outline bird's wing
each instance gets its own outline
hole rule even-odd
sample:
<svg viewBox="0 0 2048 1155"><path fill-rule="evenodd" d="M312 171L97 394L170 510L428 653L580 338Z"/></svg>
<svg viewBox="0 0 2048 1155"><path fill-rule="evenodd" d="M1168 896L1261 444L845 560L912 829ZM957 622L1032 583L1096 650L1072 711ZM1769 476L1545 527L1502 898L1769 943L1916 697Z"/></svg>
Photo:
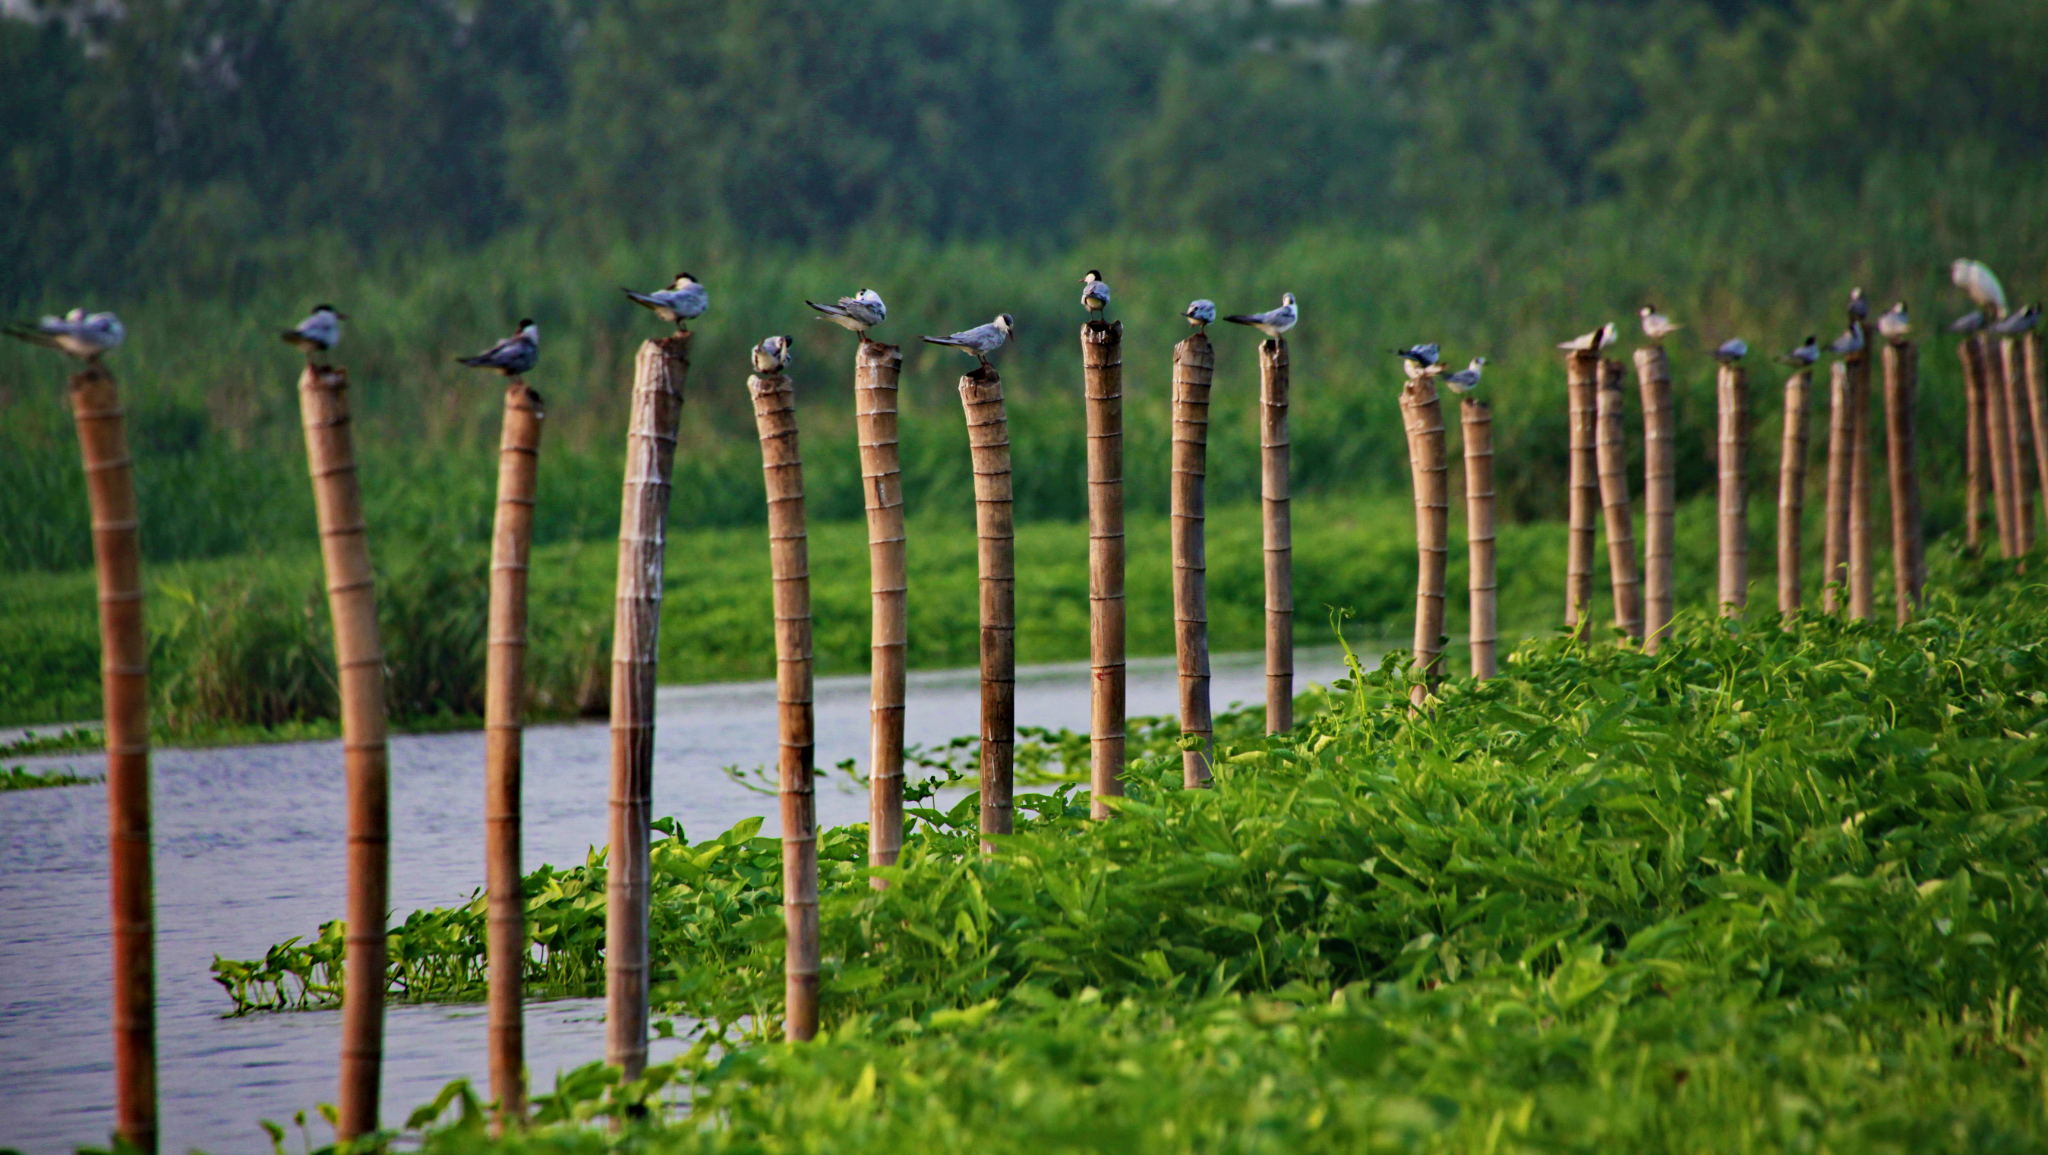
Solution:
<svg viewBox="0 0 2048 1155"><path fill-rule="evenodd" d="M629 289L621 289L633 301L647 308L654 309L662 306L662 302L652 296Z"/></svg>
<svg viewBox="0 0 2048 1155"><path fill-rule="evenodd" d="M1227 315L1223 319L1229 322L1248 325L1258 325L1267 323L1269 314L1251 314L1249 315Z"/></svg>
<svg viewBox="0 0 2048 1155"><path fill-rule="evenodd" d="M10 336L25 342L48 348L62 348L54 336L40 327L20 322L14 322L7 325L5 332Z"/></svg>
<svg viewBox="0 0 2048 1155"><path fill-rule="evenodd" d="M844 317L848 315L848 306L851 300L842 298L837 304L825 304L807 300L806 304L815 310L828 315Z"/></svg>

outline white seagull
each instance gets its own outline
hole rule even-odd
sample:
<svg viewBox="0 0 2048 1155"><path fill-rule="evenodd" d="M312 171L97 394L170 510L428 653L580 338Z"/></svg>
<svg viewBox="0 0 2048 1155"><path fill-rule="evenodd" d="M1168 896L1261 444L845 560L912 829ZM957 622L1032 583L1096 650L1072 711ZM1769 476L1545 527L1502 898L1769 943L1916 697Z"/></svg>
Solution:
<svg viewBox="0 0 2048 1155"><path fill-rule="evenodd" d="M1282 293L1282 304L1277 308L1263 313L1225 316L1226 321L1256 327L1268 337L1276 339L1295 326L1298 320L1298 309L1295 295L1291 292Z"/></svg>
<svg viewBox="0 0 2048 1155"><path fill-rule="evenodd" d="M1195 299L1182 314L1198 332L1205 332L1206 326L1216 320L1216 307L1213 301L1206 299Z"/></svg>
<svg viewBox="0 0 2048 1155"><path fill-rule="evenodd" d="M1949 332L1961 334L1974 334L1985 327L1985 318L1982 310L1973 310L1958 317L1947 326Z"/></svg>
<svg viewBox="0 0 2048 1155"><path fill-rule="evenodd" d="M1644 333L1654 342L1660 343L1668 335L1682 328L1682 325L1671 322L1668 317L1657 311L1654 305L1646 304L1638 312Z"/></svg>
<svg viewBox="0 0 2048 1155"><path fill-rule="evenodd" d="M1466 369L1452 373L1444 377L1444 383L1456 394L1468 393L1478 386L1487 357L1481 356L1472 359Z"/></svg>
<svg viewBox="0 0 2048 1155"><path fill-rule="evenodd" d="M708 307L708 291L689 272L681 272L667 289L644 294L628 289L621 290L633 301L653 311L663 320L683 329L687 321L703 314Z"/></svg>
<svg viewBox="0 0 2048 1155"><path fill-rule="evenodd" d="M125 330L113 312L86 313L82 308L74 308L62 317L47 315L34 322L12 322L5 328L8 335L32 344L55 349L85 361L96 361L100 355L119 346L125 338Z"/></svg>
<svg viewBox="0 0 2048 1155"><path fill-rule="evenodd" d="M1816 335L1809 335L1802 345L1781 355L1777 358L1780 362L1800 367L1810 367L1818 361L1820 351Z"/></svg>
<svg viewBox="0 0 2048 1155"><path fill-rule="evenodd" d="M1900 300L1878 318L1878 328L1881 335L1888 340L1894 342L1902 341L1910 332L1911 328L1907 304Z"/></svg>
<svg viewBox="0 0 2048 1155"><path fill-rule="evenodd" d="M1389 351L1404 359L1404 369L1411 380L1442 371L1440 349L1437 343L1424 343Z"/></svg>
<svg viewBox="0 0 2048 1155"><path fill-rule="evenodd" d="M462 365L499 370L506 377L518 376L532 369L537 362L539 353L537 324L531 319L522 319L515 333L499 341L481 354L457 359Z"/></svg>
<svg viewBox="0 0 2048 1155"><path fill-rule="evenodd" d="M1556 348L1576 352L1595 353L1612 345L1618 337L1618 327L1612 322L1608 322L1600 328L1558 344Z"/></svg>
<svg viewBox="0 0 2048 1155"><path fill-rule="evenodd" d="M1111 299L1111 291L1109 285L1101 279L1099 270L1088 270L1081 282L1084 286L1081 302L1085 310L1090 313L1093 320L1101 320Z"/></svg>
<svg viewBox="0 0 2048 1155"><path fill-rule="evenodd" d="M1861 321L1852 321L1848 329L1829 345L1829 350L1839 355L1845 356L1861 352L1865 347L1865 334Z"/></svg>
<svg viewBox="0 0 2048 1155"><path fill-rule="evenodd" d="M1952 283L1964 290L1979 307L1990 310L1993 315L2001 315L2007 311L2007 297L1996 275L1982 262L1965 258L1954 260L1951 269Z"/></svg>
<svg viewBox="0 0 2048 1155"><path fill-rule="evenodd" d="M883 322L887 315L887 308L881 296L874 289L862 288L853 296L840 298L832 304L806 301L807 305L824 315L821 319L855 332L862 340L866 340L866 330Z"/></svg>
<svg viewBox="0 0 2048 1155"><path fill-rule="evenodd" d="M341 339L340 321L347 319L347 315L339 312L330 304L319 304L296 327L281 332L282 340L304 351L310 361L314 353L331 350Z"/></svg>
<svg viewBox="0 0 2048 1155"><path fill-rule="evenodd" d="M982 368L988 367L988 355L1006 343L1014 330L1013 317L1006 313L997 316L989 323L943 337L923 336L922 340L929 343L954 347L977 357Z"/></svg>
<svg viewBox="0 0 2048 1155"><path fill-rule="evenodd" d="M788 335L774 335L766 338L754 347L752 354L753 366L756 374L771 374L783 372L793 360L793 338Z"/></svg>
<svg viewBox="0 0 2048 1155"><path fill-rule="evenodd" d="M1714 356L1716 360L1724 364L1731 364L1744 358L1749 350L1746 342L1742 338L1736 337L1724 342L1714 350Z"/></svg>
<svg viewBox="0 0 2048 1155"><path fill-rule="evenodd" d="M2016 336L2034 328L2040 320L2041 310L2039 304L2031 304L2014 312L2009 316L1989 326L1990 331L2001 336Z"/></svg>

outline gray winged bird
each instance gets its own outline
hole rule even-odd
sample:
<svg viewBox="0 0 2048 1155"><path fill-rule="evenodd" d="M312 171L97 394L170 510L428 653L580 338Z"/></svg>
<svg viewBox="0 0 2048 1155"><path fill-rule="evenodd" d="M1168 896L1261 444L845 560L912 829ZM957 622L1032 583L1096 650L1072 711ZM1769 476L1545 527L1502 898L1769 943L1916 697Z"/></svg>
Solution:
<svg viewBox="0 0 2048 1155"><path fill-rule="evenodd" d="M1967 293L1976 305L1991 312L1995 316L2007 312L2007 299L2003 288L1995 274L1983 262L1964 258L1955 260L1951 267L1952 282Z"/></svg>
<svg viewBox="0 0 2048 1155"><path fill-rule="evenodd" d="M1107 283L1102 280L1098 270L1089 270L1082 280L1084 290L1081 299L1082 306L1091 314L1091 319L1102 321L1111 298L1111 290Z"/></svg>
<svg viewBox="0 0 2048 1155"><path fill-rule="evenodd" d="M1403 358L1405 370L1409 378L1414 379L1441 371L1440 346L1436 343L1424 343L1390 351L1395 355Z"/></svg>
<svg viewBox="0 0 2048 1155"><path fill-rule="evenodd" d="M125 329L113 312L86 313L83 308L74 308L62 317L46 315L35 322L12 322L6 328L7 334L25 342L59 350L73 357L91 362L120 345L125 337Z"/></svg>
<svg viewBox="0 0 2048 1155"><path fill-rule="evenodd" d="M1257 328L1268 337L1276 339L1295 326L1298 320L1298 309L1295 295L1291 292L1282 293L1282 305L1264 313L1226 316L1224 320Z"/></svg>
<svg viewBox="0 0 2048 1155"><path fill-rule="evenodd" d="M783 372L793 360L793 338L788 335L774 335L764 339L753 348L752 355L753 366L756 374L771 374Z"/></svg>
<svg viewBox="0 0 2048 1155"><path fill-rule="evenodd" d="M977 357L981 367L988 368L988 355L1006 343L1014 329L1013 317L1006 313L997 316L989 323L943 337L925 336L921 339L928 343L954 347Z"/></svg>
<svg viewBox="0 0 2048 1155"><path fill-rule="evenodd" d="M1982 310L1973 310L1958 317L1947 326L1949 332L1961 334L1974 334L1985 327L1985 318Z"/></svg>
<svg viewBox="0 0 2048 1155"><path fill-rule="evenodd" d="M1898 301L1888 311L1880 316L1878 322L1878 330L1883 337L1892 342L1902 341L1910 332L1911 328L1906 302Z"/></svg>
<svg viewBox="0 0 2048 1155"><path fill-rule="evenodd" d="M517 332L499 341L483 353L470 357L458 358L459 363L467 366L499 370L506 377L518 376L532 369L538 360L538 326L530 319L521 319Z"/></svg>
<svg viewBox="0 0 2048 1155"><path fill-rule="evenodd" d="M1656 310L1655 305L1645 304L1638 312L1644 334L1654 342L1660 343L1667 336L1683 327Z"/></svg>
<svg viewBox="0 0 2048 1155"><path fill-rule="evenodd" d="M653 311L664 320L683 330L687 321L703 314L708 307L708 291L689 272L681 272L668 288L645 294L629 289L621 289L633 301Z"/></svg>
<svg viewBox="0 0 2048 1155"><path fill-rule="evenodd" d="M2041 308L2039 304L2031 304L2014 312L2009 316L1989 326L1990 331L2001 336L2016 336L2034 328L2040 320Z"/></svg>
<svg viewBox="0 0 2048 1155"><path fill-rule="evenodd" d="M1207 325L1214 322L1216 318L1216 307L1213 301L1206 299L1195 299L1182 314L1198 332L1205 332Z"/></svg>
<svg viewBox="0 0 2048 1155"><path fill-rule="evenodd" d="M1715 349L1714 354L1716 361L1725 364L1731 364L1740 360L1746 356L1749 350L1746 341L1738 337L1724 342Z"/></svg>
<svg viewBox="0 0 2048 1155"><path fill-rule="evenodd" d="M1449 374L1443 378L1445 384L1454 394L1467 394L1479 385L1484 367L1488 358L1481 356L1472 359L1466 369Z"/></svg>
<svg viewBox="0 0 2048 1155"><path fill-rule="evenodd" d="M1848 329L1827 347L1831 352L1845 356L1861 352L1865 347L1865 334L1861 322L1852 321Z"/></svg>
<svg viewBox="0 0 2048 1155"><path fill-rule="evenodd" d="M1816 335L1809 335L1802 345L1781 355L1777 358L1780 362L1800 367L1810 367L1818 361L1820 351Z"/></svg>
<svg viewBox="0 0 2048 1155"><path fill-rule="evenodd" d="M1869 305L1863 290L1860 286L1852 289L1847 307L1847 313L1850 318L1857 321L1865 320L1868 316Z"/></svg>
<svg viewBox="0 0 2048 1155"><path fill-rule="evenodd" d="M282 332L281 340L304 351L310 361L315 353L328 351L338 344L341 336L340 322L348 317L328 304L319 304L296 327Z"/></svg>
<svg viewBox="0 0 2048 1155"><path fill-rule="evenodd" d="M1614 344L1618 334L1618 329L1614 322L1609 322L1598 329L1563 342L1558 343L1557 348L1575 352L1596 353Z"/></svg>
<svg viewBox="0 0 2048 1155"><path fill-rule="evenodd" d="M806 301L807 305L823 315L822 319L854 332L862 339L866 340L866 330L883 322L887 315L887 309L882 297L874 289L862 288L853 296L840 298L832 304Z"/></svg>

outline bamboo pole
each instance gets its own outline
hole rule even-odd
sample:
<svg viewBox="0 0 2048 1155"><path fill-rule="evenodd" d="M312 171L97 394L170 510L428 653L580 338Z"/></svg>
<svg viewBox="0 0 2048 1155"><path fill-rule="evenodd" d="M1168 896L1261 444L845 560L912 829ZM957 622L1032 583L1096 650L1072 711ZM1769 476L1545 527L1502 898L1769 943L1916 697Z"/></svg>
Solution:
<svg viewBox="0 0 2048 1155"><path fill-rule="evenodd" d="M1891 502L1893 562L1897 623L1904 625L1919 608L1926 578L1921 500L1919 488L1914 404L1916 399L1918 359L1916 346L1908 341L1887 342L1883 354L1887 441L1887 460Z"/></svg>
<svg viewBox="0 0 2048 1155"><path fill-rule="evenodd" d="M2015 375L2024 381L2032 427L2037 481L2042 488L2044 504L2048 504L2048 413L2044 413L2043 371L2039 333L2029 330L2019 344L2019 355L2025 366Z"/></svg>
<svg viewBox="0 0 2048 1155"><path fill-rule="evenodd" d="M1623 364L1609 359L1600 363L1596 407L1596 448L1599 486L1604 517L1616 625L1630 638L1642 640L1644 628L1643 606L1628 478L1624 423Z"/></svg>
<svg viewBox="0 0 2048 1155"><path fill-rule="evenodd" d="M1210 782L1213 744L1206 603L1205 482L1209 403L1215 356L1207 336L1197 332L1175 345L1173 357L1170 520L1174 575L1173 593L1183 755L1183 785L1190 789Z"/></svg>
<svg viewBox="0 0 2048 1155"><path fill-rule="evenodd" d="M1675 491L1670 370L1664 348L1654 345L1637 349L1634 358L1642 395L1645 449L1645 622L1645 653L1657 653L1673 614Z"/></svg>
<svg viewBox="0 0 2048 1155"><path fill-rule="evenodd" d="M788 375L752 375L748 382L761 448L766 493L776 645L779 734L778 780L780 801L785 926L785 1036L792 1041L810 1040L817 1033L819 992L818 847L814 785L815 725L813 695L813 640L803 479L794 387Z"/></svg>
<svg viewBox="0 0 2048 1155"><path fill-rule="evenodd" d="M1091 816L1098 819L1110 817L1109 798L1122 796L1126 738L1126 671L1125 528L1123 482L1123 428L1121 358L1122 322L1086 322L1081 328L1087 443L1091 664Z"/></svg>
<svg viewBox="0 0 2048 1155"><path fill-rule="evenodd" d="M1822 611L1832 615L1841 610L1846 602L1851 470L1854 411L1849 368L1844 361L1838 360L1831 366L1830 389L1830 411L1823 570Z"/></svg>
<svg viewBox="0 0 2048 1155"><path fill-rule="evenodd" d="M500 1130L525 1118L527 1098L523 1024L523 972L528 956L521 856L522 828L523 715L528 627L528 580L539 446L545 415L542 397L515 378L505 392L491 567L485 706L486 776L485 780L488 1013L491 1084Z"/></svg>
<svg viewBox="0 0 2048 1155"><path fill-rule="evenodd" d="M637 354L625 460L616 595L610 717L611 743L609 850L605 944L607 1059L628 1080L639 1078L647 1059L653 758L655 731L655 684L671 479L692 334L682 330L670 337L643 342Z"/></svg>
<svg viewBox="0 0 2048 1155"><path fill-rule="evenodd" d="M1865 350L1848 357L1853 433L1851 440L1848 566L1848 617L1854 621L1870 620L1873 610L1874 588L1874 558L1871 525L1871 413L1870 386L1872 366L1871 350L1867 344Z"/></svg>
<svg viewBox="0 0 2048 1155"><path fill-rule="evenodd" d="M871 580L871 657L869 866L888 867L897 861L903 841L903 783L907 649L907 584L905 516L898 435L898 380L902 359L900 348L862 339L855 358L855 415L868 533ZM885 882L875 877L871 884L880 889Z"/></svg>
<svg viewBox="0 0 2048 1155"><path fill-rule="evenodd" d="M2030 552L2035 541L2034 527L2033 488L2028 475L2029 459L2041 448L2032 444L2033 408L2029 402L2024 350L2017 338L2004 336L2001 340L2001 377L2006 393L2009 412L2008 432L2015 496L2015 543L2019 554Z"/></svg>
<svg viewBox="0 0 2048 1155"><path fill-rule="evenodd" d="M981 733L980 770L980 828L985 852L994 849L988 836L1013 832L1013 766L1015 731L1015 582L1012 473L1006 412L1000 376L985 365L962 377L959 387L968 432L974 479L980 595Z"/></svg>
<svg viewBox="0 0 2048 1155"><path fill-rule="evenodd" d="M377 1131L386 979L389 816L385 683L371 565L351 428L345 371L308 365L301 376L299 391L333 629L341 703L349 843L340 1075L336 1132L342 1142Z"/></svg>
<svg viewBox="0 0 2048 1155"><path fill-rule="evenodd" d="M1471 664L1475 680L1488 680L1497 674L1497 593L1494 468L1490 403L1469 396L1461 401L1462 446L1465 464L1469 574L1468 578Z"/></svg>
<svg viewBox="0 0 2048 1155"><path fill-rule="evenodd" d="M1569 462L1568 499L1568 543L1566 577L1566 625L1581 642L1591 637L1590 605L1592 594L1595 522L1599 507L1596 440L1596 380L1600 358L1594 352L1576 351L1567 354Z"/></svg>
<svg viewBox="0 0 2048 1155"><path fill-rule="evenodd" d="M1812 377L1811 369L1799 368L1787 378L1784 393L1783 427L1778 502L1778 605L1781 616L1789 618L1800 611L1802 599L1802 526L1809 433L1809 399Z"/></svg>
<svg viewBox="0 0 2048 1155"><path fill-rule="evenodd" d="M1267 734L1283 733L1293 728L1293 621L1294 607L1291 559L1290 444L1289 426L1290 355L1284 337L1264 339L1259 346L1261 374L1262 521L1265 591Z"/></svg>
<svg viewBox="0 0 2048 1155"><path fill-rule="evenodd" d="M1966 337L1955 346L1963 372L1966 412L1966 499L1965 544L1972 557L1982 550L1982 525L1984 510L1986 464L1985 407L1983 368L1974 337Z"/></svg>
<svg viewBox="0 0 2048 1155"><path fill-rule="evenodd" d="M2017 505L2011 441L2009 433L2009 409L2000 359L1993 353L1989 336L1980 332L1975 338L1984 381L1986 408L1986 431L1993 482L1993 494L2002 556L2012 558L2018 555Z"/></svg>
<svg viewBox="0 0 2048 1155"><path fill-rule="evenodd" d="M142 1154L153 1155L159 1147L155 1039L154 922L147 660L137 501L125 428L125 412L113 374L95 359L70 378L69 393L87 485L97 577L105 735L113 994L112 1011L118 1135Z"/></svg>
<svg viewBox="0 0 2048 1155"><path fill-rule="evenodd" d="M1401 397L1414 492L1418 557L1417 603L1412 666L1425 680L1411 688L1411 705L1416 708L1424 707L1441 675L1445 597L1445 575L1448 552L1448 490L1441 403L1432 377L1411 378L1403 387Z"/></svg>
<svg viewBox="0 0 2048 1155"><path fill-rule="evenodd" d="M1718 576L1720 612L1725 616L1740 616L1746 607L1748 582L1747 457L1748 397L1745 367L1736 361L1720 365L1717 375L1718 449Z"/></svg>

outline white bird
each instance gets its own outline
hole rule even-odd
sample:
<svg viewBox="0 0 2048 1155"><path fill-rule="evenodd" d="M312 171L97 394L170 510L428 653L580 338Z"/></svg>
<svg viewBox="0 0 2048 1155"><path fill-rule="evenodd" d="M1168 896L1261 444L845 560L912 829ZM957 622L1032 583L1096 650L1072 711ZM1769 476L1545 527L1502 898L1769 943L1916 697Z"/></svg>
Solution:
<svg viewBox="0 0 2048 1155"><path fill-rule="evenodd" d="M1990 331L2001 336L2014 336L2032 329L2039 323L2042 308L2037 304L2031 304L2015 312L2009 316L1989 326Z"/></svg>
<svg viewBox="0 0 2048 1155"><path fill-rule="evenodd" d="M340 321L347 319L347 315L339 312L330 304L319 304L294 328L282 332L282 340L303 350L310 360L314 353L330 350L339 342L341 335Z"/></svg>
<svg viewBox="0 0 2048 1155"><path fill-rule="evenodd" d="M1440 346L1436 343L1425 343L1389 351L1404 359L1404 369L1411 380L1441 371Z"/></svg>
<svg viewBox="0 0 2048 1155"><path fill-rule="evenodd" d="M2003 315L2007 310L2007 299L2003 288L1995 274L1982 262L1965 258L1954 260L1951 269L1952 283L1964 290L1979 307L1990 310L1993 315Z"/></svg>
<svg viewBox="0 0 2048 1155"><path fill-rule="evenodd" d="M781 373L793 360L793 338L788 335L774 335L766 338L754 347L752 352L753 366L757 374Z"/></svg>
<svg viewBox="0 0 2048 1155"><path fill-rule="evenodd" d="M874 289L862 288L854 296L839 298L836 303L830 304L806 301L807 305L825 315L823 319L854 332L864 340L867 329L883 322L887 315L887 308L882 298Z"/></svg>
<svg viewBox="0 0 2048 1155"><path fill-rule="evenodd" d="M119 346L125 338L125 329L113 312L86 313L82 308L74 308L62 317L47 315L34 322L13 322L6 327L7 334L25 342L55 349L85 361L95 361L103 354Z"/></svg>
<svg viewBox="0 0 2048 1155"><path fill-rule="evenodd" d="M977 357L982 367L987 368L989 354L1006 343L1014 331L1013 317L1006 313L997 316L989 323L943 337L923 336L922 340L929 343L954 347Z"/></svg>
<svg viewBox="0 0 2048 1155"><path fill-rule="evenodd" d="M1973 334L1985 327L1985 318L1981 310L1973 310L1958 317L1947 326L1949 332L1961 334Z"/></svg>
<svg viewBox="0 0 2048 1155"><path fill-rule="evenodd" d="M1852 289L1847 307L1847 314L1852 320L1861 321L1867 318L1869 306L1862 287L1858 286Z"/></svg>
<svg viewBox="0 0 2048 1155"><path fill-rule="evenodd" d="M1614 322L1608 322L1600 328L1558 344L1557 348L1570 351L1591 353L1600 351L1612 345L1618 337L1618 329Z"/></svg>
<svg viewBox="0 0 2048 1155"><path fill-rule="evenodd" d="M1084 308L1092 315L1090 319L1101 320L1111 299L1111 290L1107 283L1100 279L1099 270L1089 270L1081 281L1084 286L1081 302Z"/></svg>
<svg viewBox="0 0 2048 1155"><path fill-rule="evenodd" d="M1282 293L1282 304L1277 308L1263 313L1225 316L1226 321L1256 327L1268 337L1276 339L1296 325L1298 318L1298 310L1295 295L1291 292Z"/></svg>
<svg viewBox="0 0 2048 1155"><path fill-rule="evenodd" d="M703 314L708 307L708 291L689 272L681 272L667 289L644 294L628 289L621 290L633 301L653 311L662 319L682 329L687 321Z"/></svg>
<svg viewBox="0 0 2048 1155"><path fill-rule="evenodd" d="M1444 382L1454 393L1461 394L1468 393L1478 386L1487 357L1482 356L1471 359L1466 369L1449 374L1443 378Z"/></svg>
<svg viewBox="0 0 2048 1155"><path fill-rule="evenodd" d="M1204 332L1207 325L1216 319L1216 307L1213 301L1206 299L1197 299L1190 303L1183 315L1198 332Z"/></svg>
<svg viewBox="0 0 2048 1155"><path fill-rule="evenodd" d="M1654 342L1661 342L1663 338L1684 326L1671 322L1668 317L1656 311L1653 305L1647 304L1639 309L1639 315L1644 333Z"/></svg>
<svg viewBox="0 0 2048 1155"><path fill-rule="evenodd" d="M499 370L506 377L518 376L532 369L538 360L538 328L532 319L522 319L515 333L499 341L481 354L457 359L462 365Z"/></svg>
<svg viewBox="0 0 2048 1155"><path fill-rule="evenodd" d="M1810 367L1818 361L1820 351L1816 336L1810 334L1802 345L1781 355L1777 358L1780 362L1801 367Z"/></svg>
<svg viewBox="0 0 2048 1155"><path fill-rule="evenodd" d="M1731 364L1744 358L1749 350L1747 343L1742 338L1736 337L1725 341L1715 349L1714 354L1715 359L1724 364Z"/></svg>
<svg viewBox="0 0 2048 1155"><path fill-rule="evenodd" d="M1852 321L1848 329L1829 345L1829 350L1837 354L1846 356L1863 351L1865 347L1865 334L1861 321Z"/></svg>
<svg viewBox="0 0 2048 1155"><path fill-rule="evenodd" d="M1899 300L1889 310L1878 318L1878 328L1881 335L1889 341L1900 342L1910 333L1911 328L1907 304Z"/></svg>

